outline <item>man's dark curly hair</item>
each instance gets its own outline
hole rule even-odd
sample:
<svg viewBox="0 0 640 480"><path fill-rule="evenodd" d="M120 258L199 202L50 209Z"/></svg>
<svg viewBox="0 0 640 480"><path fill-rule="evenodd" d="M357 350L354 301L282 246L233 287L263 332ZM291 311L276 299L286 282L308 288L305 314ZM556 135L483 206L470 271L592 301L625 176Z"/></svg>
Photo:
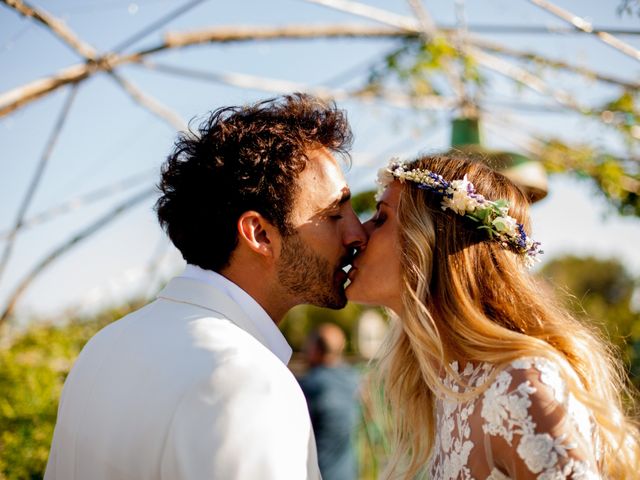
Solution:
<svg viewBox="0 0 640 480"><path fill-rule="evenodd" d="M241 214L251 209L260 213L284 235L292 234L289 218L297 186L296 179L307 163L310 149L324 147L336 153L346 154L351 144L352 136L345 114L332 103L325 103L311 96L300 93L267 100L249 106L220 108L212 113L196 132L190 131L179 134L172 152L163 166L159 188L162 194L155 205L159 222L187 262L209 270L218 271L228 265L231 255L237 244L236 223Z"/></svg>

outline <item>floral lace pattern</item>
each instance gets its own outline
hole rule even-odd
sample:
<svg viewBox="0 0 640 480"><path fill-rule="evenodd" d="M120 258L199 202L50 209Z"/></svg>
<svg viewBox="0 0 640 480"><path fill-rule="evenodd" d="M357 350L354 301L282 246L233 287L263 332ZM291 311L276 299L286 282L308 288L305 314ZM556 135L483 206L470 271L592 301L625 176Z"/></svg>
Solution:
<svg viewBox="0 0 640 480"><path fill-rule="evenodd" d="M508 480L515 478L546 480L561 480L568 479L593 480L601 478L597 471L596 438L593 424L589 410L569 392L557 366L545 358L520 358L496 374L489 387L481 394L467 401L460 401L449 398L437 401L435 446L427 468L432 480ZM467 364L461 373L455 361L450 367L472 388L484 385L494 372L494 367L487 363L477 365ZM445 386L456 392L464 393L452 376L447 374L444 379Z"/></svg>

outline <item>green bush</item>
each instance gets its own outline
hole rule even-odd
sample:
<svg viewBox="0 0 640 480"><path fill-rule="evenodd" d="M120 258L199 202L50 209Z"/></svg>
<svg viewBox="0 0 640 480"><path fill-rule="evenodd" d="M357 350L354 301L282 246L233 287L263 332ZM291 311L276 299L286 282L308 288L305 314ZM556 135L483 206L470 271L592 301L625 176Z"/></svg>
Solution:
<svg viewBox="0 0 640 480"><path fill-rule="evenodd" d="M64 381L75 359L86 342L102 327L130 311L134 305L127 305L121 308L106 311L92 319L74 319L64 326L35 324L13 338L7 347L0 350L0 480L40 479L44 474L57 413L58 402Z"/></svg>
<svg viewBox="0 0 640 480"><path fill-rule="evenodd" d="M633 297L640 283L640 279L634 277L618 259L603 259L591 257L566 256L549 260L540 273L550 281L553 286L560 291L567 307L578 317L599 327L608 338L619 350L624 361L628 367L634 384L640 386L640 323L640 312L634 302Z"/></svg>

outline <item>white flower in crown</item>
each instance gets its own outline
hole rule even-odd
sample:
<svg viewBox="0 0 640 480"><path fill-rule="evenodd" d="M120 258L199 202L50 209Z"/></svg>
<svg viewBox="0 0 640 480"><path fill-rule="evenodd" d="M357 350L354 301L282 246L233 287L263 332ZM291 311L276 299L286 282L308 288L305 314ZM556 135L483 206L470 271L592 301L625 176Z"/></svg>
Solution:
<svg viewBox="0 0 640 480"><path fill-rule="evenodd" d="M517 235L517 230L518 228L516 220L512 217L508 216L500 216L495 218L492 222L492 224L496 229L499 233L504 234L511 236Z"/></svg>
<svg viewBox="0 0 640 480"><path fill-rule="evenodd" d="M376 182L378 185L378 190L375 196L375 200L379 201L384 191L394 180L398 180L404 183L404 174L405 174L403 166L397 158L392 158L388 165L379 169L377 173L377 178Z"/></svg>
<svg viewBox="0 0 640 480"><path fill-rule="evenodd" d="M378 170L376 183L378 184L378 189L374 199L379 202L381 198L384 191L395 179L393 174L388 167L383 167Z"/></svg>
<svg viewBox="0 0 640 480"><path fill-rule="evenodd" d="M389 167L383 167L378 170L377 182L381 187L386 187L393 182L395 178Z"/></svg>
<svg viewBox="0 0 640 480"><path fill-rule="evenodd" d="M469 182L466 175L465 175L463 179L450 182L450 186L447 192L453 196L451 198L445 196L442 201L442 209L444 210L448 208L460 215L465 215L468 213L472 213L478 207L478 201L468 194L475 192L473 184Z"/></svg>

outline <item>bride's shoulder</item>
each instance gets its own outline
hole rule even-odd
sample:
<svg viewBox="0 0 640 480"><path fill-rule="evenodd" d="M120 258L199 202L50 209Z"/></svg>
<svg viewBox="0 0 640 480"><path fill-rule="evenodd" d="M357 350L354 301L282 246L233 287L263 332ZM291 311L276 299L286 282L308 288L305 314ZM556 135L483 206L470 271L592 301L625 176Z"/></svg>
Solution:
<svg viewBox="0 0 640 480"><path fill-rule="evenodd" d="M508 363L497 368L498 374L494 383L500 379L500 383L504 385L509 378L509 386L516 388L521 387L522 383L529 384L534 387L538 386L542 386L546 387L552 391L555 398L559 400L565 396L567 381L566 375L570 375L576 379L578 378L570 367L561 369L559 362L545 357L521 357L511 361Z"/></svg>
<svg viewBox="0 0 640 480"><path fill-rule="evenodd" d="M498 408L506 403L513 405L517 397L522 398L521 403L543 403L547 404L552 401L561 404L565 404L572 398L568 384L568 376L577 385L581 384L577 375L565 360L563 363L565 368L561 368L561 360L554 360L540 356L523 356L498 365L487 363L467 363L464 369L459 367L456 361L451 364L451 369L466 384L466 388L458 390L455 377L447 375L445 385L457 392L477 388L479 393L478 400L488 404L493 408ZM500 397L506 397L503 401Z"/></svg>
<svg viewBox="0 0 640 480"><path fill-rule="evenodd" d="M489 378L490 382L483 396L485 403L495 400L501 396L508 396L511 404L517 398L521 398L521 403L526 403L529 407L539 404L546 406L552 403L559 404L572 411L568 413L580 416L585 412L577 405L568 384L580 385L580 381L577 375L566 361L561 369L561 361L542 357L520 357L500 366L496 366Z"/></svg>
<svg viewBox="0 0 640 480"><path fill-rule="evenodd" d="M500 430L507 418L510 425L518 425L520 430L530 432L550 429L555 430L560 425L568 421L585 437L591 437L592 429L592 417L589 410L577 400L569 386L569 376L574 385L579 386L580 382L577 375L567 363L566 368L560 368L560 362L543 357L522 357L496 368L497 374L481 397L482 408L480 412L484 420L489 426L485 425L486 430Z"/></svg>

